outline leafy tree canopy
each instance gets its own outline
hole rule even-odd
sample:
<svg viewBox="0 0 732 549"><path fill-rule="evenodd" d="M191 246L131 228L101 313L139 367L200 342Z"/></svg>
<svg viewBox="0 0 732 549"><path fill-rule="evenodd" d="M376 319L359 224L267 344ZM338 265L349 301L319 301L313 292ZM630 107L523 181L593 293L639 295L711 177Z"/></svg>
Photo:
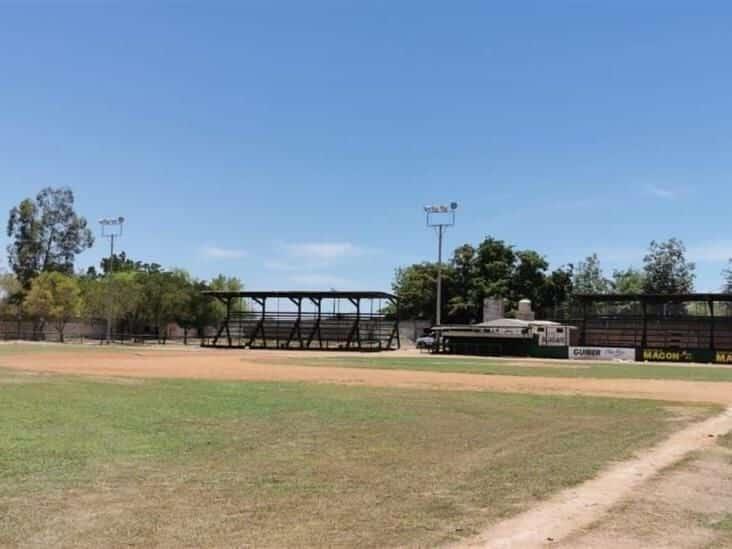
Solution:
<svg viewBox="0 0 732 549"><path fill-rule="evenodd" d="M573 287L575 292L581 294L600 294L609 293L611 286L610 281L605 277L597 254L592 254L583 261L579 262L574 273Z"/></svg>
<svg viewBox="0 0 732 549"><path fill-rule="evenodd" d="M437 267L435 263L426 262L396 269L393 291L400 297L400 314L403 318L422 319L434 319L435 314ZM451 267L443 268L443 275L447 287L452 276Z"/></svg>
<svg viewBox="0 0 732 549"><path fill-rule="evenodd" d="M630 267L624 270L614 270L613 275L612 285L614 293L625 294L640 294L644 292L645 278L644 273L640 270Z"/></svg>
<svg viewBox="0 0 732 549"><path fill-rule="evenodd" d="M651 294L681 294L694 292L695 264L686 260L686 249L682 241L674 238L664 242L652 241L647 254L644 258L644 292Z"/></svg>
<svg viewBox="0 0 732 549"><path fill-rule="evenodd" d="M34 200L26 199L11 210L7 227L7 235L11 241L7 248L9 264L24 287L28 289L33 278L41 272L55 271L67 274L73 274L75 257L80 253L93 245L94 238L85 218L77 215L74 209L74 194L69 188L54 189L49 187L41 191Z"/></svg>
<svg viewBox="0 0 732 549"><path fill-rule="evenodd" d="M21 285L16 276L11 273L0 273L0 315L13 316L18 316L21 312L21 306L23 294Z"/></svg>
<svg viewBox="0 0 732 549"><path fill-rule="evenodd" d="M448 322L470 323L482 320L483 302L486 297L500 297L505 299L509 308L514 307L521 298L531 298L537 309L543 311L555 307L565 301L571 292L572 278L571 267L548 272L548 262L540 253L530 250L518 250L504 241L489 237L476 247L466 243L455 250L451 260L443 269L446 316ZM407 318L434 320L435 313L437 266L433 263L421 263L397 269L392 291L400 297L400 312L402 317Z"/></svg>
<svg viewBox="0 0 732 549"><path fill-rule="evenodd" d="M63 343L65 326L71 320L80 316L82 309L81 289L75 277L56 272L44 272L34 279L23 306L29 314L42 320L52 322L59 334L60 340Z"/></svg>
<svg viewBox="0 0 732 549"><path fill-rule="evenodd" d="M722 291L723 293L732 294L732 259L730 259L728 266L722 273L723 277L723 284Z"/></svg>

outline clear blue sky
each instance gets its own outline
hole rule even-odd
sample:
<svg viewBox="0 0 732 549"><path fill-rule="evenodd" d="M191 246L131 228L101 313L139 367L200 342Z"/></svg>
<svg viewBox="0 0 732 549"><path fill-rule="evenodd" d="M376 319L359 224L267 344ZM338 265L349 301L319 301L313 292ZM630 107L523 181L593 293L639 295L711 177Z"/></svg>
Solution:
<svg viewBox="0 0 732 549"><path fill-rule="evenodd" d="M129 221L122 247L134 258L183 267L204 278L221 272L242 277L250 288L388 289L395 266L434 259L436 237L424 227L423 204L455 200L461 203L457 227L448 234L447 248L493 235L546 254L554 266L598 252L607 269L639 264L650 239L683 238L698 266L698 290L717 289L724 264L732 254L732 71L732 3L659 1L414 2L333 0L304 2L160 3L148 2L0 3L0 209L4 211L45 186L72 186L80 210L90 221L106 215L125 215ZM79 258L79 268L98 262L106 247L102 242Z"/></svg>

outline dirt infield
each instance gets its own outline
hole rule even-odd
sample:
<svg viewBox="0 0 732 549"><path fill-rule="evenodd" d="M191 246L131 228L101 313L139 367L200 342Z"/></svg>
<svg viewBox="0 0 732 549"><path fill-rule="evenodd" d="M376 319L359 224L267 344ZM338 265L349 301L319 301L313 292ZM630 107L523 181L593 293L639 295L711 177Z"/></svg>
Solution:
<svg viewBox="0 0 732 549"><path fill-rule="evenodd" d="M707 402L727 405L732 403L732 382L699 382L667 380L603 379L585 379L491 375L333 367L298 364L298 360L310 360L319 356L335 357L334 353L252 351L175 350L167 351L142 349L121 351L84 350L77 353L48 351L43 353L9 354L0 356L0 367L31 371L100 376L153 378L178 378L224 380L304 382L424 389L436 389L460 391L487 391L567 395L576 394L625 398L640 398L686 402Z"/></svg>

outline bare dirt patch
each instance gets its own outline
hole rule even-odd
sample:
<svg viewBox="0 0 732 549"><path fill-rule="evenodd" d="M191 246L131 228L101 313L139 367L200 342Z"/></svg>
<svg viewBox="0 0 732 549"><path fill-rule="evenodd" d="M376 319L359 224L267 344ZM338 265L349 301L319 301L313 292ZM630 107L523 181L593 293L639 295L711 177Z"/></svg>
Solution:
<svg viewBox="0 0 732 549"><path fill-rule="evenodd" d="M643 485L657 475L660 471L677 463L690 453L715 446L717 437L732 431L732 409L728 409L724 414L679 431L666 441L652 449L641 453L638 457L610 468L594 479L574 488L565 491L527 512L494 526L475 539L459 546L464 547L516 548L533 548L555 543L562 544L576 532L593 524L623 499L644 489ZM719 491L716 484L718 468L713 466L711 471L702 471L684 480L698 489L696 498L679 497L681 486L667 483L656 488L659 501L683 511L709 511L712 504L718 513L726 511L732 501L729 492ZM616 547L615 536L625 537L628 543L625 547L662 547L667 546L633 538L637 536L655 537L660 542L659 533L666 529L671 517L657 514L653 505L649 505L647 511L651 518L656 517L658 528L633 528L622 522L617 533L611 527L588 535L592 539L575 541L577 547L605 547L609 545ZM695 533L689 535L702 541L703 535ZM717 494L710 497L709 490L717 488ZM684 473L678 471L676 480L683 479ZM635 514L635 523L642 515ZM729 477L729 462L725 471ZM673 542L673 548L681 546ZM641 521L647 527L649 522Z"/></svg>
<svg viewBox="0 0 732 549"><path fill-rule="evenodd" d="M660 474L609 511L607 515L596 523L578 532L560 545L569 549L612 547L620 549L629 549L638 547L681 548L691 549L732 546L732 531L730 527L730 518L732 511L732 450L715 446L693 454L690 458Z"/></svg>
<svg viewBox="0 0 732 549"><path fill-rule="evenodd" d="M23 354L0 356L0 367L31 371L111 377L174 378L261 381L289 381L406 388L572 395L576 394L689 402L732 403L732 383L661 380L555 378L412 371L299 365L297 360L312 360L318 353L227 351L174 351L136 350L132 352L95 351L72 353ZM320 353L320 356L339 356L333 353Z"/></svg>

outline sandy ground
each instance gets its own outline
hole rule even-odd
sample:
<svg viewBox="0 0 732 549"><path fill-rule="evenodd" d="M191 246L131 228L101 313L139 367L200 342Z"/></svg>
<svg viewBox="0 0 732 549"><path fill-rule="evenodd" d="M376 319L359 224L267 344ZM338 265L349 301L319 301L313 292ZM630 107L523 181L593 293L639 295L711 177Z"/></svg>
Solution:
<svg viewBox="0 0 732 549"><path fill-rule="evenodd" d="M693 454L687 459L670 468L636 489L612 508L597 522L572 534L559 545L564 549L598 549L609 547L620 549L632 549L643 547L684 549L728 547L732 546L732 533L729 522L732 509L732 450L721 446L709 446Z"/></svg>
<svg viewBox="0 0 732 549"><path fill-rule="evenodd" d="M580 486L562 492L531 510L499 524L483 533L476 539L463 543L460 547L485 547L495 549L537 548L562 542L580 530L588 527L601 518L614 506L637 491L662 470L677 463L690 453L715 446L717 437L732 431L732 409L728 409L725 413L680 431L656 447L644 452L636 458L616 465ZM574 547L585 547L592 543L588 534L584 546L581 538L574 542ZM602 533L595 533L595 543L603 538ZM670 502L679 494L671 494ZM623 547L639 547L631 543ZM616 543L609 543L614 547L621 547Z"/></svg>
<svg viewBox="0 0 732 549"><path fill-rule="evenodd" d="M68 352L8 355L0 357L0 366L31 371L100 376L207 379L259 381L293 381L404 388L554 394L578 394L624 398L640 398L686 402L707 402L721 404L732 404L732 383L665 380L622 380L528 377L352 368L298 365L298 359L311 359L318 356L337 357L337 353L298 353L294 352L185 350L165 351L143 349L128 352L84 352L73 354Z"/></svg>
<svg viewBox="0 0 732 549"><path fill-rule="evenodd" d="M29 371L125 378L177 378L264 381L287 381L462 391L490 391L547 394L575 394L688 402L708 402L732 406L732 383L625 379L616 380L527 377L310 366L297 360L308 360L318 356L337 357L338 353L243 351L182 350L101 351L73 353L48 350L43 353L11 354L0 357L0 367ZM496 525L465 545L472 546L523 548L553 545L572 547L661 547L660 538L639 543L635 530L611 524L602 526L602 521L622 502L631 500L658 480L659 473L695 452L714 448L717 437L732 431L732 407L723 414L680 431L664 442L629 461L614 465L589 482L561 493L523 514ZM665 484L665 505L681 504L685 494ZM704 473L695 480L701 486L715 479ZM728 458L720 467L732 478L732 464ZM415 356L414 351L385 356ZM593 530L589 527L599 521L602 527ZM659 522L658 531L663 532L663 521ZM542 362L530 361L534 367ZM691 543L689 547L704 546ZM724 511L732 512L728 505Z"/></svg>

